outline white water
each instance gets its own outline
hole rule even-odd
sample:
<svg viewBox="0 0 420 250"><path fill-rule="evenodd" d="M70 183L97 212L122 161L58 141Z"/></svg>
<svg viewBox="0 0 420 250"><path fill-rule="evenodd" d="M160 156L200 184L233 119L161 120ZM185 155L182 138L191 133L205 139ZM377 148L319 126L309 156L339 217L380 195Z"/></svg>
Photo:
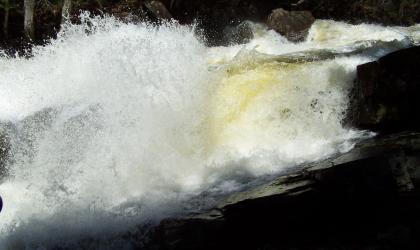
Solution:
<svg viewBox="0 0 420 250"><path fill-rule="evenodd" d="M409 38L418 42L420 27L392 28L370 25L355 26L329 21L316 21L306 42L294 44L256 24L254 38L249 44L208 49L195 37L191 27L169 24L159 27L143 24L123 24L110 17L87 19L80 25L69 25L50 45L35 48L33 58L0 58L0 119L12 123L8 130L12 143L12 161L8 166L9 175L0 185L0 192L5 204L0 217L0 249L34 249L59 245L75 249L83 238L94 239L96 249L129 247L130 243L118 238L118 234L135 230L136 225L208 206L216 197L236 190L253 178L277 173L301 163L325 158L336 152L351 149L351 139L361 136L361 132L341 127L341 123L348 104L348 95L357 65L372 60L388 51L409 45ZM286 63L274 56L322 49L337 52L350 52L358 48L375 48L356 55L303 63ZM192 206L188 200L204 191L214 194Z"/></svg>

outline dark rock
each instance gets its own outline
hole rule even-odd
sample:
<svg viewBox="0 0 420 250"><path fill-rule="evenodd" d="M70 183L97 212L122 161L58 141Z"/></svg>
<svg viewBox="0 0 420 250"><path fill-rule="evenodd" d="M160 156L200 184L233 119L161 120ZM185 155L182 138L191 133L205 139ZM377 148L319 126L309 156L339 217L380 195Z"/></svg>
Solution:
<svg viewBox="0 0 420 250"><path fill-rule="evenodd" d="M159 20L168 20L172 19L172 15L171 14L162 2L153 0L154 1L146 1L144 4L145 7L150 11L154 18L158 19Z"/></svg>
<svg viewBox="0 0 420 250"><path fill-rule="evenodd" d="M229 45L226 41L226 28L228 29L234 27L247 20L260 22L264 22L273 9L290 5L294 0L279 1L263 0L237 0L233 1L227 0L205 0L201 1L189 0L175 0L169 1L168 5L174 18L183 24L188 24L196 22L198 30L201 30L203 35L205 38L207 45L214 46Z"/></svg>
<svg viewBox="0 0 420 250"><path fill-rule="evenodd" d="M327 160L302 166L295 173L280 177L268 183L234 194L208 213L182 218L165 220L153 232L152 239L145 248L154 249L415 249L419 245L420 219L418 212L420 205L419 173L420 169L420 134L407 132L367 140L357 143L354 149L347 153L338 155Z"/></svg>
<svg viewBox="0 0 420 250"><path fill-rule="evenodd" d="M164 220L160 223L159 227L155 232L155 241L163 243L160 247L166 249L201 249L205 245L210 246L215 244L210 241L216 241L220 244L222 244L222 238L216 239L210 239L208 236L219 230L223 230L224 220L209 220L198 218L192 218L187 220L183 219L168 219Z"/></svg>
<svg viewBox="0 0 420 250"><path fill-rule="evenodd" d="M291 41L296 42L304 40L307 35L309 29L315 20L315 19L309 11L287 11L280 8L272 11L267 20L268 27L274 30L284 36Z"/></svg>
<svg viewBox="0 0 420 250"><path fill-rule="evenodd" d="M417 130L420 128L420 98L417 97L420 93L420 72L418 68L420 61L420 46L400 50L389 54L376 61L358 66L357 71L357 81L352 95L352 101L350 109L350 115L353 124L359 127L382 131L400 131L408 129Z"/></svg>
<svg viewBox="0 0 420 250"><path fill-rule="evenodd" d="M234 26L228 26L224 29L223 34L224 32L224 39L223 39L225 44L244 44L249 42L254 36L252 29L249 23L250 22L243 22L238 25Z"/></svg>

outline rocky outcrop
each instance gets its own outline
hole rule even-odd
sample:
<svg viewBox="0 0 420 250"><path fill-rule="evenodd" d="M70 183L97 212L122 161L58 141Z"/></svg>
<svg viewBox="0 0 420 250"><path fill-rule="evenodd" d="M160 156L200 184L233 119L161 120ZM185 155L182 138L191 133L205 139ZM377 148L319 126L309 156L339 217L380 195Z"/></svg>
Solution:
<svg viewBox="0 0 420 250"><path fill-rule="evenodd" d="M420 72L418 66L420 63L420 46L400 50L389 54L376 61L358 66L357 71L357 79L353 93L350 113L353 124L359 127L382 131L399 131L409 129L416 130L420 128L420 99L418 96L420 92Z"/></svg>
<svg viewBox="0 0 420 250"><path fill-rule="evenodd" d="M267 20L268 27L274 30L284 36L289 40L294 42L303 41L306 37L309 29L312 25L314 23L315 19L309 11L287 11L283 9L279 8L272 11Z"/></svg>
<svg viewBox="0 0 420 250"><path fill-rule="evenodd" d="M420 244L420 240L417 236L420 231L420 218L417 213L420 206L420 133L402 133L390 136L374 138L358 143L352 151L321 162L301 166L300 170L285 176L281 176L270 182L233 195L222 202L215 208L207 213L188 217L164 220L151 234L146 248L155 249L412 249Z"/></svg>

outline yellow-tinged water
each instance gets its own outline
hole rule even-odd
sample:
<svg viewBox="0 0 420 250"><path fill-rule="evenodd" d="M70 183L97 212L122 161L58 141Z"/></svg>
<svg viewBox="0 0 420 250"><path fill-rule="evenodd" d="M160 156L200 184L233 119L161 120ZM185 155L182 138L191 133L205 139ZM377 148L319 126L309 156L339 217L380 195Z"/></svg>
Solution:
<svg viewBox="0 0 420 250"><path fill-rule="evenodd" d="M252 112L251 108L257 106L258 102L264 102L267 94L278 89L282 82L282 76L289 71L296 69L297 66L285 63L281 63L274 61L265 61L260 63L256 62L252 65L241 65L241 60L234 65L229 65L221 75L220 82L217 86L216 90L211 98L210 107L211 112L210 114L209 123L212 132L210 137L213 145L217 145L222 144L229 139L229 135L226 130L234 128L241 129L241 123L245 123L248 121L242 118L248 114L246 113Z"/></svg>

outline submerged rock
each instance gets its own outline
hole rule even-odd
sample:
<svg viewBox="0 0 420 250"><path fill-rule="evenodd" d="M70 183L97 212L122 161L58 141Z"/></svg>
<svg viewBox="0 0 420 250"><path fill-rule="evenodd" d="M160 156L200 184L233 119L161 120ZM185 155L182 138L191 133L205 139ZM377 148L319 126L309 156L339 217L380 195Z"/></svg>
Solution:
<svg viewBox="0 0 420 250"><path fill-rule="evenodd" d="M234 26L228 26L224 29L223 34L224 32L224 44L244 44L250 42L251 40L254 36L252 29L249 23L250 22L243 22L238 25Z"/></svg>
<svg viewBox="0 0 420 250"><path fill-rule="evenodd" d="M37 141L36 135L39 135L51 127L58 113L58 109L46 108L28 116L19 121L12 122L10 121L0 121L0 181L8 175L7 165L14 162L11 156L12 152L22 154L29 159L33 158L37 150L36 139Z"/></svg>
<svg viewBox="0 0 420 250"><path fill-rule="evenodd" d="M3 123L0 122L0 180L4 178L7 173L6 166L9 157L10 149L10 139L8 131L10 126L9 124Z"/></svg>
<svg viewBox="0 0 420 250"><path fill-rule="evenodd" d="M350 152L337 155L327 160L302 166L292 174L280 177L268 183L234 194L207 213L187 217L164 220L151 234L147 246L151 249L359 249L408 249L419 245L420 241L417 236L420 229L420 218L417 213L420 206L420 134L408 132L370 139L358 143Z"/></svg>
<svg viewBox="0 0 420 250"><path fill-rule="evenodd" d="M279 8L272 11L267 20L268 27L274 30L284 36L291 41L296 42L304 40L307 35L309 29L313 23L314 23L315 19L309 11L287 11L283 9Z"/></svg>
<svg viewBox="0 0 420 250"><path fill-rule="evenodd" d="M420 73L418 66L420 63L420 46L400 50L389 54L376 61L358 66L357 71L357 79L353 94L353 98L350 110L350 114L353 124L359 127L382 131L399 131L407 129L418 130L420 127L420 98L417 97L420 93Z"/></svg>

